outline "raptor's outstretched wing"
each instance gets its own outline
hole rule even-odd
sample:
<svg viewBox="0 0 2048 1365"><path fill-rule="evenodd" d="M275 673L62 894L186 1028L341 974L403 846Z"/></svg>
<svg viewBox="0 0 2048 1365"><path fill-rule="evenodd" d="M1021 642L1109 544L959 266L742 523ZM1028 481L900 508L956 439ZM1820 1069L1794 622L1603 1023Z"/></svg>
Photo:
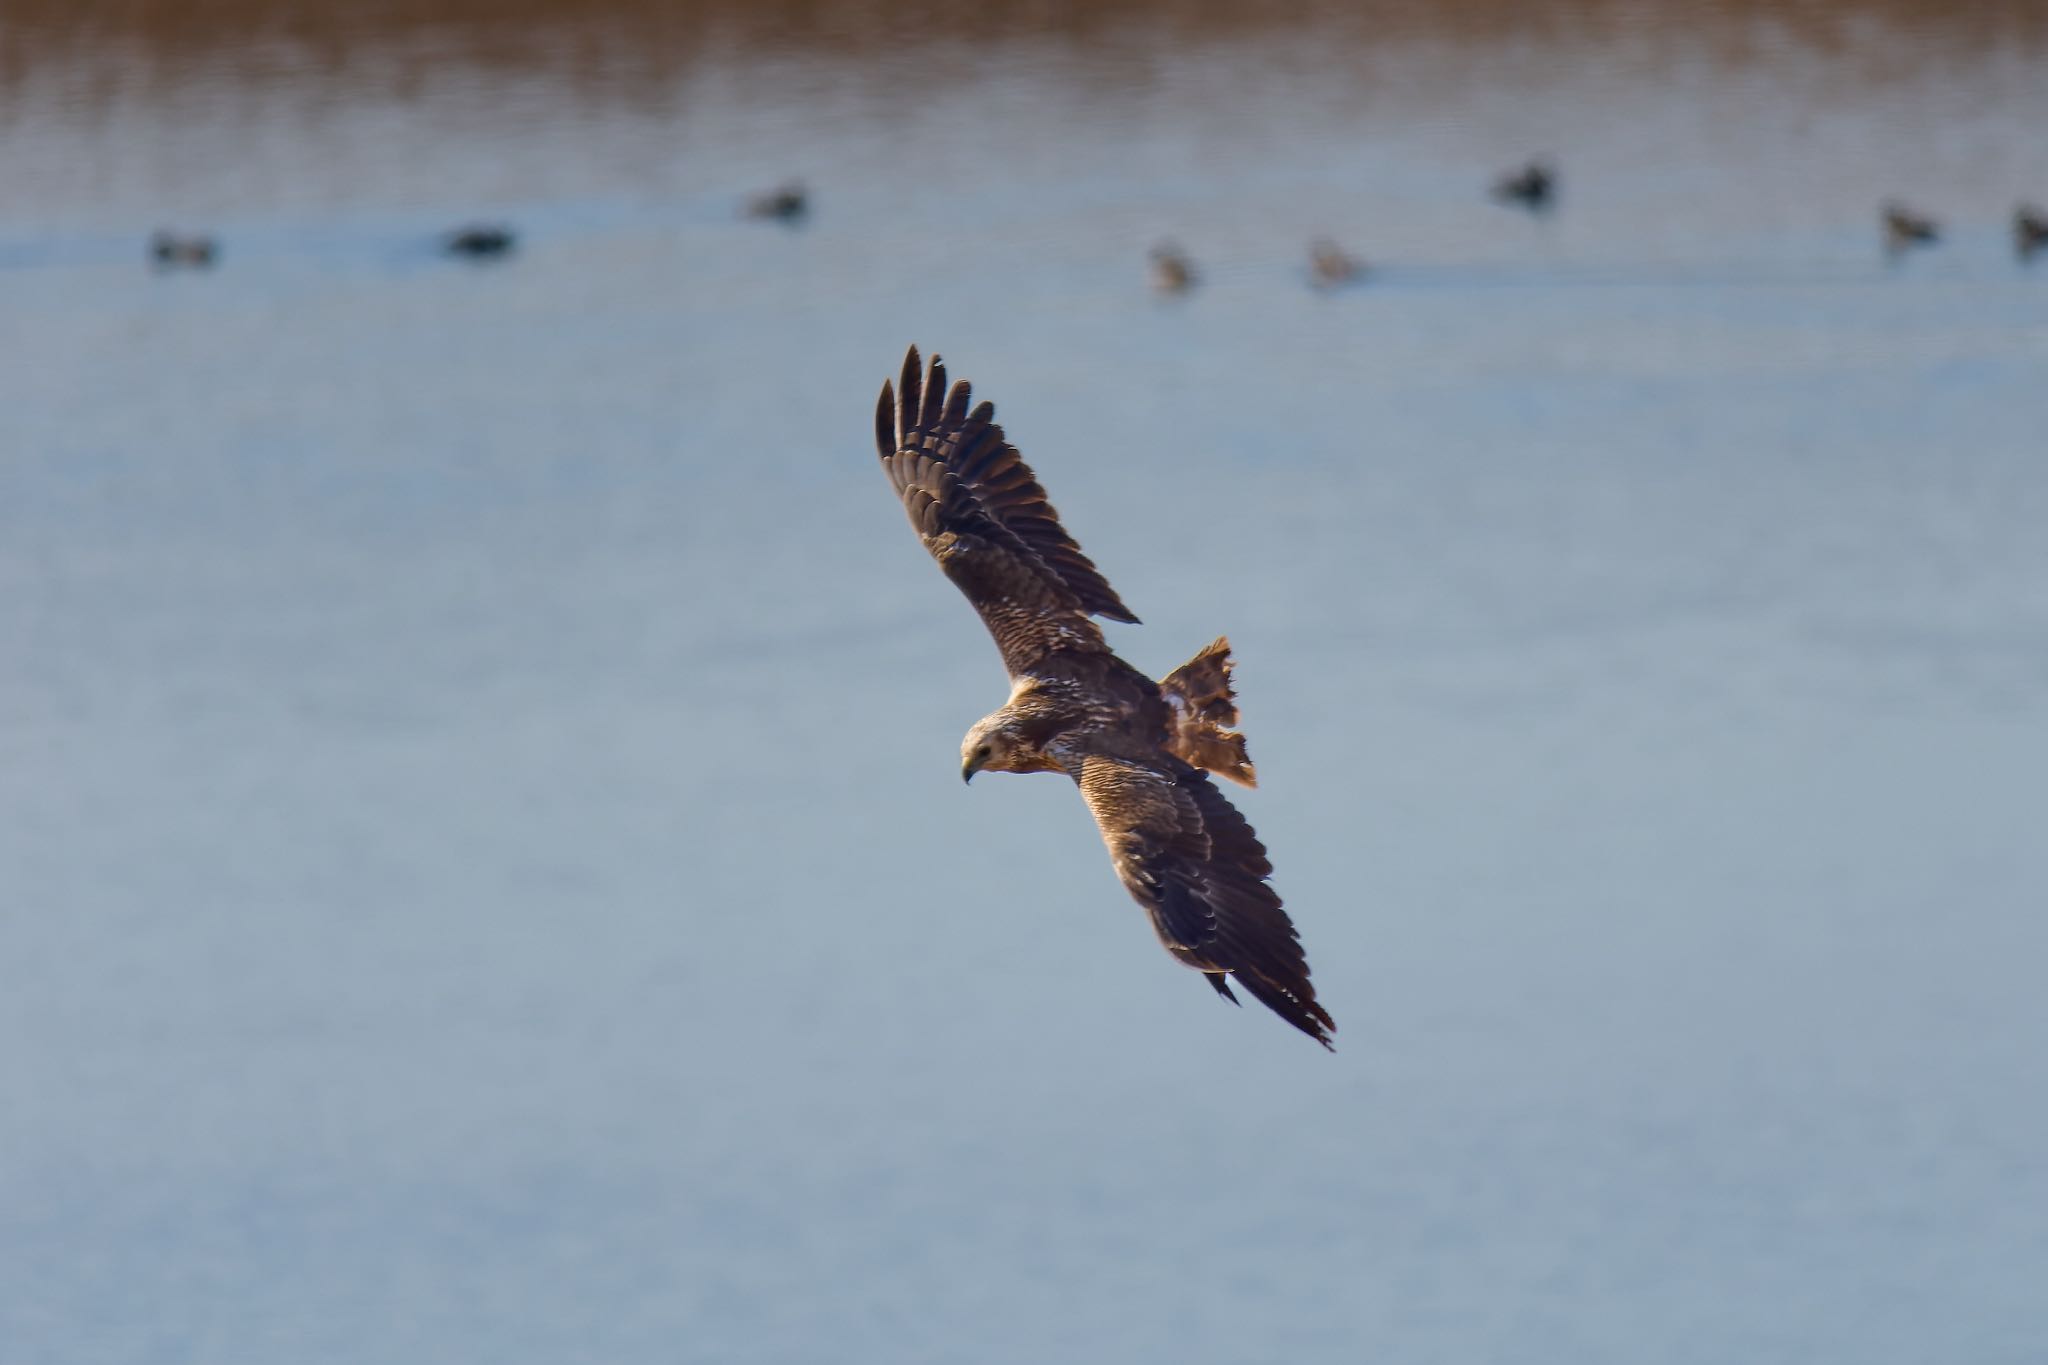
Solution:
<svg viewBox="0 0 2048 1365"><path fill-rule="evenodd" d="M1248 824L1202 772L1162 752L1155 760L1092 754L1083 760L1079 786L1103 834L1118 874L1128 891L1149 913L1162 944L1181 962L1205 972L1213 988L1234 1001L1225 973L1281 1017L1328 1048L1336 1023L1316 998L1296 931L1266 879L1272 870L1263 847Z"/></svg>
<svg viewBox="0 0 2048 1365"><path fill-rule="evenodd" d="M914 346L907 354L898 389L884 383L877 411L877 446L884 466L926 548L975 607L996 640L1008 672L1018 677L1054 651L1107 652L1093 615L1130 623L1137 620L1060 524L1035 477L993 419L994 405L984 402L970 409L971 391L965 381L947 388L944 364L936 354L924 373Z"/></svg>

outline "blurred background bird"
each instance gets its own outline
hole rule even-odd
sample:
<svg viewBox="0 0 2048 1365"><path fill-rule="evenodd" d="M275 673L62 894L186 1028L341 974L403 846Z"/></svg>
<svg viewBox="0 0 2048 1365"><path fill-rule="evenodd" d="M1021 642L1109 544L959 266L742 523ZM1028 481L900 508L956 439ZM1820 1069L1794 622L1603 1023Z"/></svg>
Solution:
<svg viewBox="0 0 2048 1365"><path fill-rule="evenodd" d="M811 208L810 197L806 186L800 181L792 180L772 189L752 195L743 207L745 216L756 219L779 222L788 225L798 224L808 216Z"/></svg>
<svg viewBox="0 0 2048 1365"><path fill-rule="evenodd" d="M1187 292L1197 283L1198 273L1191 260L1177 244L1170 241L1163 241L1153 246L1148 255L1152 287L1158 292L1166 294L1181 294Z"/></svg>
<svg viewBox="0 0 2048 1365"><path fill-rule="evenodd" d="M218 250L215 238L203 235L181 235L168 230L159 230L151 237L149 254L151 259L159 269L193 268L198 269L209 268L216 262Z"/></svg>
<svg viewBox="0 0 2048 1365"><path fill-rule="evenodd" d="M1491 197L1501 203L1522 208L1534 213L1543 213L1552 208L1557 187L1557 172L1548 162L1532 161L1522 167L1504 174L1496 179L1491 189Z"/></svg>
<svg viewBox="0 0 2048 1365"><path fill-rule="evenodd" d="M2048 212L2030 203L2023 203L2015 208L2012 223L2013 240L2016 253L2023 262L2030 261L2038 253L2048 246Z"/></svg>
<svg viewBox="0 0 2048 1365"><path fill-rule="evenodd" d="M1309 270L1312 284L1320 289L1334 289L1361 279L1366 269L1364 262L1346 252L1332 239L1323 236L1312 241L1309 252Z"/></svg>
<svg viewBox="0 0 2048 1365"><path fill-rule="evenodd" d="M1888 256L1897 257L1917 247L1933 245L1940 240L1941 230L1938 221L1895 200L1885 202L1881 209L1881 221L1885 251Z"/></svg>
<svg viewBox="0 0 2048 1365"><path fill-rule="evenodd" d="M500 258L510 253L516 245L516 236L510 228L501 225L475 224L451 231L443 238L443 248L448 254L474 259Z"/></svg>

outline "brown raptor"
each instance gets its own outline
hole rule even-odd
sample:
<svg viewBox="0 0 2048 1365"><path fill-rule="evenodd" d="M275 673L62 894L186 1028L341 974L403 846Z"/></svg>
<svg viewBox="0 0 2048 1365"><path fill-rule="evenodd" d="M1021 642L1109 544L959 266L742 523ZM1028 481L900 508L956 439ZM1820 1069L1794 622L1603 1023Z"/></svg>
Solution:
<svg viewBox="0 0 2048 1365"><path fill-rule="evenodd" d="M1230 980L1328 1049L1336 1023L1315 995L1297 932L1267 880L1273 868L1253 830L1208 777L1211 772L1252 787L1256 778L1237 724L1228 641L1220 638L1157 683L1111 652L1093 616L1136 624L1137 620L1063 527L1032 472L964 381L948 387L945 366L936 354L926 372L912 346L897 386L883 385L875 426L881 461L925 547L976 609L995 639L1013 686L1009 702L971 728L962 744L963 780L980 771L1062 771L1076 782L1100 829L1121 882L1148 914L1165 949L1234 1003Z"/></svg>

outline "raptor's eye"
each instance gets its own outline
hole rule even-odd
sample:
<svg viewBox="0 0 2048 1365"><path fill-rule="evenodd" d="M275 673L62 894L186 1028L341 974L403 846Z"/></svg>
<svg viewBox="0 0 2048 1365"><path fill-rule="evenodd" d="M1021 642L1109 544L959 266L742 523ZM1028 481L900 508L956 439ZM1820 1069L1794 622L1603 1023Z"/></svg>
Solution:
<svg viewBox="0 0 2048 1365"><path fill-rule="evenodd" d="M974 757L977 762L985 760L991 756L992 751L991 746L987 744L983 744L976 749Z"/></svg>

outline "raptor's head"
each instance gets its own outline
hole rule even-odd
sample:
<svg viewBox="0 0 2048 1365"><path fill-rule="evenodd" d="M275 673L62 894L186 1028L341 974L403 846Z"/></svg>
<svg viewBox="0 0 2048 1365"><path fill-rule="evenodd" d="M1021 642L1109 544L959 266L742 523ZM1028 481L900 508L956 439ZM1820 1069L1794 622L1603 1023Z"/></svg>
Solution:
<svg viewBox="0 0 2048 1365"><path fill-rule="evenodd" d="M1035 752L1013 726L1011 717L999 712L976 723L965 736L962 745L962 781L970 781L976 773L984 770L1003 771L1031 771L1045 765L1044 755Z"/></svg>

